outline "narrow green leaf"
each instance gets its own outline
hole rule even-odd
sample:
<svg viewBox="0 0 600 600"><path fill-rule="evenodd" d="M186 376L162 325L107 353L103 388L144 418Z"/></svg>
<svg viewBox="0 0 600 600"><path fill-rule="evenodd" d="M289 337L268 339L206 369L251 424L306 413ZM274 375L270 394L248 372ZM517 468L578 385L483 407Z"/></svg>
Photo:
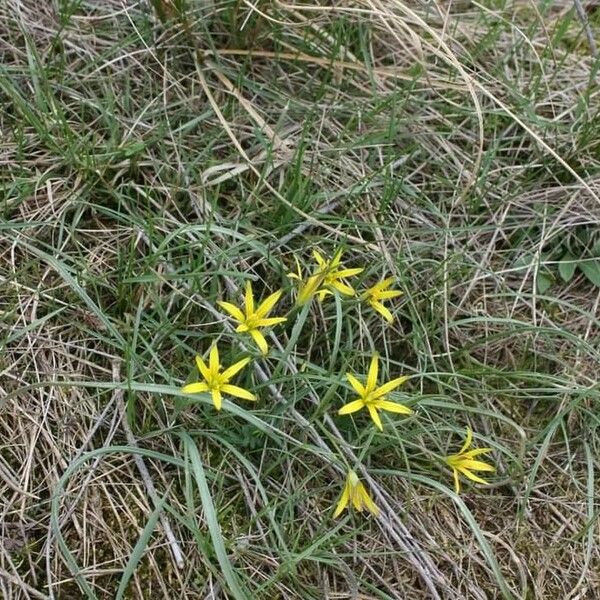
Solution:
<svg viewBox="0 0 600 600"><path fill-rule="evenodd" d="M115 600L121 600L126 591L129 582L139 562L143 556L148 546L150 539L159 520L165 501L163 497L155 509L150 515L149 519L132 551L124 570L115 596Z"/></svg>
<svg viewBox="0 0 600 600"><path fill-rule="evenodd" d="M224 578L233 597L237 600L250 600L250 595L242 588L226 550L217 514L206 478L200 454L192 438L184 432L180 436L184 444L186 452L199 492L205 518L213 546Z"/></svg>

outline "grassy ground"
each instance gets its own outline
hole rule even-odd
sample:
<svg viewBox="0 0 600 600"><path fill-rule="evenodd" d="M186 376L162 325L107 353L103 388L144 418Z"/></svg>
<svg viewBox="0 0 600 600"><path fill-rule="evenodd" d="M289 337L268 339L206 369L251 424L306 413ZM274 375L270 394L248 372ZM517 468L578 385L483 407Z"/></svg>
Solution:
<svg viewBox="0 0 600 600"><path fill-rule="evenodd" d="M600 102L593 36L600 36L600 10L590 2L579 17L571 2L402 3L391 0L316 5L234 1L0 0L1 212L0 232L0 594L4 598L312 598L600 599L598 502L600 319ZM310 272L313 248L330 257L341 246L346 266L366 268L352 280L358 290L390 275L405 296L387 303L396 318L392 326L359 300L334 297L293 310L295 258ZM381 434L363 413L338 417L337 409L352 398L344 373L365 373L374 352L381 355L382 379L411 375L396 397L416 410L411 417L386 414ZM273 329L268 357L263 359L215 305L218 299L241 300L239 291L250 279L259 298L282 287L286 291L274 314L289 313L288 323ZM181 385L198 379L193 355L206 354L216 338L225 364L246 355L255 358L235 382L255 391L259 402L231 401L218 413L207 396L182 396ZM488 486L465 484L459 497L441 457L459 450L467 426L473 427L476 447L491 447L496 470ZM352 510L331 519L348 468L356 469L382 510L378 519Z"/></svg>

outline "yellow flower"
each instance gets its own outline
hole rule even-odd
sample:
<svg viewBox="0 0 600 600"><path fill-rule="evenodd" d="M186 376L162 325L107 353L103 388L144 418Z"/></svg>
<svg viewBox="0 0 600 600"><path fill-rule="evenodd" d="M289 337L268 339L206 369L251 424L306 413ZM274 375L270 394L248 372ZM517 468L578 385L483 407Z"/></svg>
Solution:
<svg viewBox="0 0 600 600"><path fill-rule="evenodd" d="M316 293L321 302L327 294L331 294L334 290L339 292L344 295L352 296L355 295L355 290L349 285L341 281L345 278L360 274L365 269L359 268L342 269L341 260L343 250L339 249L331 260L325 260L317 250L313 250L313 256L319 267L318 273L323 275L323 280L322 282L323 288Z"/></svg>
<svg viewBox="0 0 600 600"><path fill-rule="evenodd" d="M296 306L302 306L311 300L323 283L324 274L318 272L314 275L307 277L306 281L304 281L300 264L296 258L297 272L288 273L288 277L300 281L296 302Z"/></svg>
<svg viewBox="0 0 600 600"><path fill-rule="evenodd" d="M312 299L316 295L321 302L326 295L330 294L335 290L345 295L353 296L355 292L351 286L343 282L342 279L356 275L362 272L364 268L355 268L345 269L341 268L341 259L343 250L339 249L332 260L325 260L319 252L314 250L313 255L318 267L315 273L309 276L304 281L300 265L297 260L297 273L289 273L288 276L301 282L296 302L297 306L302 306Z"/></svg>
<svg viewBox="0 0 600 600"><path fill-rule="evenodd" d="M361 295L361 299L368 302L371 307L385 318L389 323L393 323L393 317L391 312L383 305L382 300L392 299L401 296L404 292L397 290L387 290L392 284L395 278L391 277L379 282L365 291Z"/></svg>
<svg viewBox="0 0 600 600"><path fill-rule="evenodd" d="M203 378L203 381L189 384L182 388L182 392L194 394L206 392L210 392L214 405L217 410L221 409L223 393L243 399L252 401L256 400L256 396L250 392L240 387L230 384L229 381L243 368L250 362L250 358L244 358L220 373L219 353L215 343L210 350L208 367L200 356L196 356L195 360L198 368Z"/></svg>
<svg viewBox="0 0 600 600"><path fill-rule="evenodd" d="M371 417L377 427L381 430L383 430L382 424L378 413L378 409L401 414L413 414L412 410L404 405L386 400L385 396L391 392L407 380L409 376L403 376L392 380L377 388L378 366L378 355L375 354L371 361L369 370L365 386L355 376L350 373L345 374L351 385L358 394L359 398L343 406L338 412L339 415L351 414L365 407L367 407Z"/></svg>
<svg viewBox="0 0 600 600"><path fill-rule="evenodd" d="M239 322L236 332L248 332L263 354L266 355L268 351L268 346L264 335L260 332L260 328L272 326L286 321L286 317L275 317L269 318L268 315L278 301L282 293L282 289L270 295L256 308L251 283L248 281L246 285L245 294L245 312L230 302L218 301L217 304Z"/></svg>
<svg viewBox="0 0 600 600"><path fill-rule="evenodd" d="M445 459L446 463L453 469L455 488L457 495L460 491L460 486L459 473L463 475L467 478L477 483L488 484L488 482L473 473L472 471L494 472L495 468L491 465L479 460L473 460L478 456L492 451L492 448L484 448L468 450L472 442L472 431L468 426L466 432L467 432L465 442L457 454L447 456Z"/></svg>
<svg viewBox="0 0 600 600"><path fill-rule="evenodd" d="M332 518L337 518L348 505L350 501L355 508L361 513L364 507L375 516L379 516L379 509L372 500L363 483L359 481L357 474L351 470L348 473L345 485L341 496L338 503Z"/></svg>

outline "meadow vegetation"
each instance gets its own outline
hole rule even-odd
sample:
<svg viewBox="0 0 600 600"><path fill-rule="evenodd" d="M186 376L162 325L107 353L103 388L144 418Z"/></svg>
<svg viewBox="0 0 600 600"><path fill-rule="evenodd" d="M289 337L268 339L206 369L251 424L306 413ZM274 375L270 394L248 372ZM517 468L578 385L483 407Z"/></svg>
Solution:
<svg viewBox="0 0 600 600"><path fill-rule="evenodd" d="M0 0L0 596L8 600L98 598L367 599L591 599L600 597L599 505L595 474L600 465L600 73L600 7L595 3L460 0L452 3L373 0L295 4L270 0Z"/></svg>

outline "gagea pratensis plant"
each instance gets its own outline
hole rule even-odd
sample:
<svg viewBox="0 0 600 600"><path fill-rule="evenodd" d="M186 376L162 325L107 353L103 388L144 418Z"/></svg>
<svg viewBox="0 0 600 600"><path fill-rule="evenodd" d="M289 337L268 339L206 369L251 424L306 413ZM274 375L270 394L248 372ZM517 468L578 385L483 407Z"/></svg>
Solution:
<svg viewBox="0 0 600 600"><path fill-rule="evenodd" d="M377 383L379 367L379 358L376 353L372 358L366 380L365 385L360 381L351 373L347 373L346 376L350 384L358 395L358 398L340 408L338 412L339 415L347 415L358 411L366 407L372 419L379 430L383 430L383 428L378 411L382 410L394 413L410 415L414 412L405 405L395 402L389 401L386 396L405 382L409 376L402 376L385 383L378 387Z"/></svg>
<svg viewBox="0 0 600 600"><path fill-rule="evenodd" d="M269 317L269 314L273 309L279 300L283 292L282 290L277 291L268 296L263 302L256 306L251 282L247 281L245 291L245 304L243 310L237 306L229 302L223 301L218 301L217 304L239 323L236 329L237 333L247 333L251 336L263 355L266 355L268 351L268 346L261 329L282 323L286 321L287 317Z"/></svg>
<svg viewBox="0 0 600 600"><path fill-rule="evenodd" d="M298 282L295 307L306 306L315 296L321 301L329 295L336 293L342 297L358 297L391 324L394 320L392 312L383 303L401 296L402 292L392 288L395 279L389 277L360 292L349 283L349 279L363 272L363 267L346 268L342 263L342 250L338 249L331 259L327 259L317 250L312 251L315 264L311 272L305 277L297 260L297 272L287 275ZM405 374L378 385L379 365L379 356L376 352L372 357L366 378L363 382L351 372L346 373L346 377L357 396L338 410L339 415L352 414L366 408L378 431L384 430L379 411L408 415L414 411L407 406L389 399L389 395L409 378ZM288 316L269 316L283 295L283 289L270 294L261 302L256 301L252 283L245 284L244 303L242 307L228 301L220 300L216 303L237 323L236 333L250 335L264 357L268 352L268 345L262 330L285 322ZM217 346L212 344L207 365L201 356L196 356L196 364L202 377L201 381L185 385L181 390L187 394L209 393L216 409L221 410L223 395L254 401L256 397L253 392L230 383L234 376L250 363L251 358L244 358L224 369L220 364ZM494 467L475 458L488 452L489 448L469 449L472 442L472 432L468 428L466 440L458 453L445 457L445 463L453 469L456 493L460 491L460 475L478 483L488 483L474 472L494 472ZM333 515L337 518L349 505L360 512L365 509L377 517L379 510L355 472L350 470L347 475L343 490Z"/></svg>
<svg viewBox="0 0 600 600"><path fill-rule="evenodd" d="M208 366L200 356L195 356L196 364L204 380L199 382L188 384L182 388L182 392L192 394L196 394L210 392L216 410L221 410L222 402L222 395L224 394L251 401L256 400L256 396L246 389L231 384L230 380L250 362L251 358L243 358L221 372L221 368L218 349L216 344L213 344L209 356L209 361Z"/></svg>

